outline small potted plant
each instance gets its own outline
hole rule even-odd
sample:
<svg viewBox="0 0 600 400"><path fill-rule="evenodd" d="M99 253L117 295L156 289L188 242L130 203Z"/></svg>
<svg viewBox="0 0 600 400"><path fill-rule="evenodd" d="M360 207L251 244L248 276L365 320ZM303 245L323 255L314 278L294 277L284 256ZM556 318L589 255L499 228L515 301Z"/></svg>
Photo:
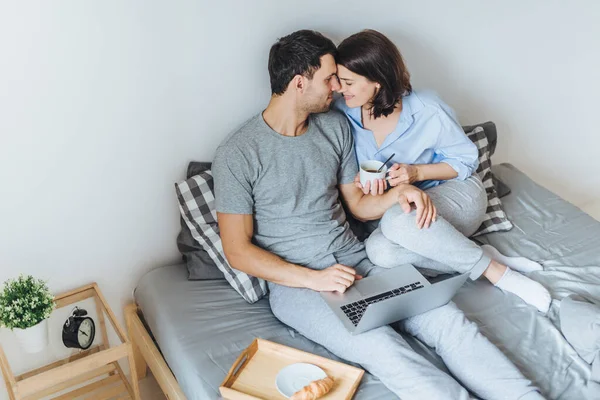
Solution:
<svg viewBox="0 0 600 400"><path fill-rule="evenodd" d="M22 275L17 278L6 281L3 289L0 293L0 324L14 331L18 341L25 351L29 353L36 353L44 349L48 343L47 320L55 306L54 297L43 280L36 279L30 275L26 276Z"/></svg>

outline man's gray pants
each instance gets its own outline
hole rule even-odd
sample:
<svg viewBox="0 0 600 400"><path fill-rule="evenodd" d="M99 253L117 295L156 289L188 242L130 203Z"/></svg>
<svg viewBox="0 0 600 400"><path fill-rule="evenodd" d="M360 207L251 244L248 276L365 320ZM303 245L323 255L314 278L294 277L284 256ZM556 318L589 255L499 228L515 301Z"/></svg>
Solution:
<svg viewBox="0 0 600 400"><path fill-rule="evenodd" d="M354 336L349 333L317 292L307 289L292 288L269 283L271 308L277 318L311 340L322 345L339 357L361 365L384 383L386 387L402 399L425 399L430 400L469 399L468 393L461 384L483 399L542 399L536 388L520 372L478 329L452 302L444 306L399 322L398 327L436 350L454 376L454 378L439 369L413 350L403 337L390 326L385 326ZM311 263L308 267L314 269L324 269L336 263L352 266L363 276L373 275L386 270L374 265L368 259L363 245L358 243L351 248ZM479 264L482 257L480 248L479 253L463 258L460 267L466 271ZM446 246L433 234L424 233L423 238L439 243L436 254L444 255ZM405 216L411 219L414 229L404 232L407 237L417 232L414 212ZM443 223L441 218L430 228L421 232L434 232L435 226Z"/></svg>

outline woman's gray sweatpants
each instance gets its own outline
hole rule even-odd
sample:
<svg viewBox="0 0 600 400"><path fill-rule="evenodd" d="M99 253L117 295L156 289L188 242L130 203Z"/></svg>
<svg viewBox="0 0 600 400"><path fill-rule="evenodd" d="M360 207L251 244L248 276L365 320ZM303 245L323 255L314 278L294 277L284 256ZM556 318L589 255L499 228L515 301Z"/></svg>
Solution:
<svg viewBox="0 0 600 400"><path fill-rule="evenodd" d="M482 223L487 206L487 195L479 177L475 174L463 181L451 180L430 189L426 190L437 209L438 215L437 221L428 228L417 229L415 211L406 215L398 204L387 211L381 219L379 226L365 242L368 257L375 265L388 268L404 264L412 264L426 274L436 272L469 272L471 280L478 279L489 265L491 261L477 244L468 239Z"/></svg>
<svg viewBox="0 0 600 400"><path fill-rule="evenodd" d="M507 358L507 357L482 335L474 323L466 319L463 313L452 303L400 322L399 327L436 350L456 379L437 368L413 350L403 337L390 326L385 326L353 336L346 329L317 292L307 289L292 288L269 283L271 308L277 318L311 340L322 345L337 356L360 365L379 379L394 393L402 399L453 400L470 398L461 383L482 399L543 399L536 389ZM358 273L366 277L386 270L372 264L367 257L362 243L358 243L350 249L313 262L307 267L315 269L323 269L337 263L354 267Z"/></svg>

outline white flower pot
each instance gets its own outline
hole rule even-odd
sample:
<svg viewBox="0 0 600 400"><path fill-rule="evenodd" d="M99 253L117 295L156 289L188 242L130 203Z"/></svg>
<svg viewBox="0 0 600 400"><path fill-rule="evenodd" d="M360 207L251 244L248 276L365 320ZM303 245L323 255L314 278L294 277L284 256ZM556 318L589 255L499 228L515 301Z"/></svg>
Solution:
<svg viewBox="0 0 600 400"><path fill-rule="evenodd" d="M15 333L17 340L22 348L22 350L28 353L37 353L43 350L48 344L48 329L47 318L36 324L36 325L26 329L13 328L13 332Z"/></svg>

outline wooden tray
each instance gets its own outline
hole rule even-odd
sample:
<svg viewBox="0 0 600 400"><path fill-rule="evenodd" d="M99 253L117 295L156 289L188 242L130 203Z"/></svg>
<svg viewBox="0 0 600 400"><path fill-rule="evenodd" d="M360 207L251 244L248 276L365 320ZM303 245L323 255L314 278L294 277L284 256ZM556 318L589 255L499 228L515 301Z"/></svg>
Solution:
<svg viewBox="0 0 600 400"><path fill-rule="evenodd" d="M334 379L334 384L330 392L319 399L328 400L350 400L353 396L364 373L362 369L351 366L319 356L282 345L266 340L256 338L249 347L242 352L232 366L220 387L221 395L228 400L256 400L261 399L272 400L283 400L287 399L277 391L275 382L278 372L287 365L302 362L310 363L318 366L323 369L328 376Z"/></svg>

